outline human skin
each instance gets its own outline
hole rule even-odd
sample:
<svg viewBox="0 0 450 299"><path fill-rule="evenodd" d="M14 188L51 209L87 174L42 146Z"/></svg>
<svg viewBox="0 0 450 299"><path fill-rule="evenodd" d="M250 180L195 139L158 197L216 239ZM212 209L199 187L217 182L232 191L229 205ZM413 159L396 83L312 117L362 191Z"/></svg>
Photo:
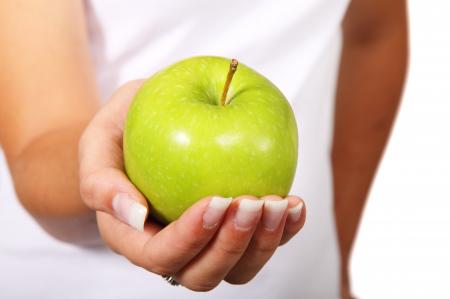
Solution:
<svg viewBox="0 0 450 299"><path fill-rule="evenodd" d="M352 298L349 274L349 260L353 243L368 192L388 138L399 104L406 74L408 50L406 1L374 0L353 0L343 21L343 45L336 98L334 137L332 152L334 187L334 205L341 259L341 298Z"/></svg>
<svg viewBox="0 0 450 299"><path fill-rule="evenodd" d="M0 66L0 142L6 155L20 201L32 216L54 237L71 243L80 244L97 242L95 214L81 198L79 190L78 143L85 128L100 107L89 55L82 1L58 1L54 0L22 1L3 0L0 4ZM404 1L354 0L345 18L344 27L344 45L340 70L336 106L336 123L332 156L335 191L335 212L341 251L343 296L350 296L347 272L348 259L364 201L385 144L399 100L404 78L406 54L406 22ZM110 225L115 226L119 234L134 238L139 233L106 213L98 212L98 224L102 227ZM128 249L114 247L111 231L103 230L103 236L115 250L124 252ZM287 236L294 234L301 226L301 222L293 225ZM231 270L228 281L245 283L243 278L233 278ZM112 214L111 205L107 206L100 208ZM136 193L136 199L145 203L144 199ZM251 243L247 248L256 247L258 243ZM200 201L197 212L201 212L202 206ZM244 259L249 255L248 249L243 255ZM27 34L32 27L33 34ZM211 199L206 198L203 205Z"/></svg>
<svg viewBox="0 0 450 299"><path fill-rule="evenodd" d="M25 208L50 235L67 242L83 245L98 241L96 224L105 243L137 265L157 274L172 275L187 288L197 291L211 290L223 280L236 284L245 283L252 279L270 258L279 245L284 244L299 231L305 222L306 210L303 201L296 196L281 197L268 195L259 200L251 195L240 196L231 200L206 197L189 209L176 221L163 228L150 220L143 226L147 210L146 200L134 187L124 174L121 144L125 114L140 82L133 82L120 88L103 108L99 109L99 102L89 55L82 1L17 1L5 0L0 3L0 41L2 48L0 59L2 70L0 77L0 139L7 158L19 199ZM130 220L129 213L123 207L131 201L145 212L139 223ZM114 198L119 199L119 205L114 205ZM32 28L34 34L25 34Z"/></svg>

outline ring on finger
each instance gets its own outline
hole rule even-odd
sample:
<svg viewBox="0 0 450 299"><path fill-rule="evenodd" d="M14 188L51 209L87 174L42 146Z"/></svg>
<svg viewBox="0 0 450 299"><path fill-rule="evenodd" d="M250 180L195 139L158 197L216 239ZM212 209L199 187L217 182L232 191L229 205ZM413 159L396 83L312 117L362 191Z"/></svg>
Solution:
<svg viewBox="0 0 450 299"><path fill-rule="evenodd" d="M167 282L173 286L178 286L181 284L177 282L172 276L168 275L161 275Z"/></svg>

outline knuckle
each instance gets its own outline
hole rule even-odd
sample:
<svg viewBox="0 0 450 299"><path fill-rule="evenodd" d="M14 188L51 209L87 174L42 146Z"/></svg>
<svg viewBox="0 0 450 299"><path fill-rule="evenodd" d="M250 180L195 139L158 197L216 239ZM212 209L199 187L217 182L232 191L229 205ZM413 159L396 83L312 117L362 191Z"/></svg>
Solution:
<svg viewBox="0 0 450 299"><path fill-rule="evenodd" d="M94 195L94 188L96 179L95 178L95 174L90 174L86 176L85 176L80 179L80 195L84 202L89 205L89 203L92 199Z"/></svg>
<svg viewBox="0 0 450 299"><path fill-rule="evenodd" d="M80 196L83 201L86 205L92 209L98 210L107 211L111 209L110 204L108 204L107 200L112 194L113 188L112 184L105 184L104 182L108 176L108 174L105 169L101 169L88 174L80 178L80 183L79 188Z"/></svg>
<svg viewBox="0 0 450 299"><path fill-rule="evenodd" d="M85 175L80 178L79 188L80 196L83 201L86 205L92 209L108 212L112 209L111 202L108 200L114 195L115 189L115 185L112 180L114 173L112 173L113 170L109 168L102 168L92 172Z"/></svg>
<svg viewBox="0 0 450 299"><path fill-rule="evenodd" d="M245 250L247 246L246 245L248 244L231 243L221 242L219 246L219 248L225 255L232 256L240 256Z"/></svg>
<svg viewBox="0 0 450 299"><path fill-rule="evenodd" d="M139 266L155 274L160 275L173 275L176 270L172 264L162 261L161 257L153 250L146 251L146 246L144 245L141 251L142 251L141 257L142 256L144 257L143 262L141 259Z"/></svg>

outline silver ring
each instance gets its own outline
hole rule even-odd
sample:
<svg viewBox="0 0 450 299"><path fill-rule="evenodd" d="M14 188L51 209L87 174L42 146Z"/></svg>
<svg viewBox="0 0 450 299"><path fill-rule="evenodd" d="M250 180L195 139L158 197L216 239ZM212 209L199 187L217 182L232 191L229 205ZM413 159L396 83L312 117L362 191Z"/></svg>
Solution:
<svg viewBox="0 0 450 299"><path fill-rule="evenodd" d="M173 286L178 286L181 284L177 282L172 276L166 275L162 275L162 276L167 282Z"/></svg>

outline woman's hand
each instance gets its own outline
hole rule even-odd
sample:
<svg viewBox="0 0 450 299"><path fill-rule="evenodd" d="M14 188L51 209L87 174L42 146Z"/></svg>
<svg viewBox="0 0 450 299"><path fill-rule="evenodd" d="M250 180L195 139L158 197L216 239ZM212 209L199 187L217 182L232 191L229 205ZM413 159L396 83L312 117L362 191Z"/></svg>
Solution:
<svg viewBox="0 0 450 299"><path fill-rule="evenodd" d="M285 199L273 195L259 199L250 195L244 195L234 199L229 199L213 196L202 199L192 206L177 220L164 227L150 221L144 224L148 211L147 201L128 179L124 172L122 152L122 141L123 127L128 107L142 81L133 81L121 87L107 104L98 112L85 131L80 141L79 152L82 199L89 207L97 211L97 221L100 232L105 242L116 252L128 258L131 262L156 274L172 276L177 282L194 291L207 291L213 289L223 280L237 284L245 283L252 279L270 258L279 245L284 244L301 229L305 221L306 214L303 201L295 196L289 196Z"/></svg>

